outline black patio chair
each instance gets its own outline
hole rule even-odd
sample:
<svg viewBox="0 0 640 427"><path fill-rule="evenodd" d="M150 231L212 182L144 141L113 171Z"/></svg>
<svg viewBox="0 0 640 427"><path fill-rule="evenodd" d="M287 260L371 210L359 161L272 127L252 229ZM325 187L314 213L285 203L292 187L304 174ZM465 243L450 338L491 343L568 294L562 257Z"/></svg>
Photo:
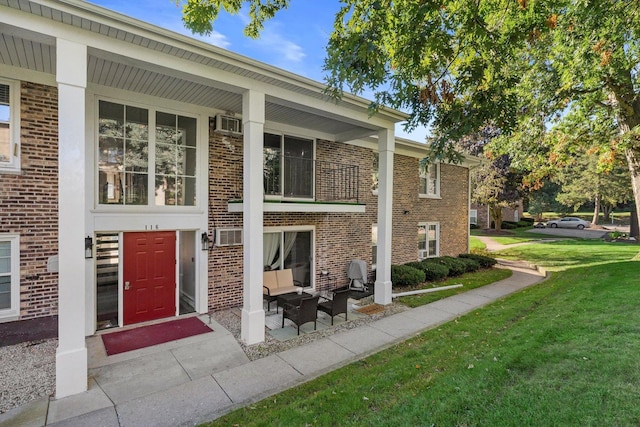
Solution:
<svg viewBox="0 0 640 427"><path fill-rule="evenodd" d="M347 321L347 312L348 304L347 302L350 290L348 288L340 290L333 291L333 296L332 300L328 300L318 304L318 310L326 313L331 316L331 326L334 322L334 316L344 313L345 315L345 321Z"/></svg>
<svg viewBox="0 0 640 427"><path fill-rule="evenodd" d="M299 334L301 325L312 321L314 322L314 330L316 330L317 311L319 296L314 296L312 297L305 297L300 300L300 304L296 306L292 304L285 304L283 311L283 316L282 327L284 327L285 318L289 319L297 325L297 333Z"/></svg>

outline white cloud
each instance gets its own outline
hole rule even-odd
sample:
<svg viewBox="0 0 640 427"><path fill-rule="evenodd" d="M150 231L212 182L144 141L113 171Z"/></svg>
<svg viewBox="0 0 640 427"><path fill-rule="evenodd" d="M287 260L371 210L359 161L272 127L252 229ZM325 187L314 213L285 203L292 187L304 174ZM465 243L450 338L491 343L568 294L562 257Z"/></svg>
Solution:
<svg viewBox="0 0 640 427"><path fill-rule="evenodd" d="M289 40L272 28L266 29L261 34L260 38L257 40L257 44L265 49L271 54L281 59L273 62L279 63L285 67L300 63L306 56L306 54L301 46Z"/></svg>

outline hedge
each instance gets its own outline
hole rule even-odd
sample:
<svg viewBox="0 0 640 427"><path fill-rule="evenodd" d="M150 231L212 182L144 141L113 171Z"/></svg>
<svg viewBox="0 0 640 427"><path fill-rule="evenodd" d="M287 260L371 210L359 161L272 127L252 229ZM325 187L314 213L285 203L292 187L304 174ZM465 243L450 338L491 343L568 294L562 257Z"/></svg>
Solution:
<svg viewBox="0 0 640 427"><path fill-rule="evenodd" d="M466 272L474 272L479 270L480 266L479 262L469 258L458 258L458 260L463 262L465 264L466 268Z"/></svg>
<svg viewBox="0 0 640 427"><path fill-rule="evenodd" d="M497 262L494 258L487 256L476 254L461 254L460 253L459 258L466 258L471 259L479 263L482 268L489 268L495 265Z"/></svg>
<svg viewBox="0 0 640 427"><path fill-rule="evenodd" d="M449 275L449 266L435 262L431 262L430 260L425 260L421 262L422 270L425 274L427 281L436 281L441 280L445 278Z"/></svg>
<svg viewBox="0 0 640 427"><path fill-rule="evenodd" d="M448 256L442 256L444 257L430 258L431 261L447 266L449 269L449 276L453 277L454 276L458 276L464 274L466 271L466 264L459 259Z"/></svg>
<svg viewBox="0 0 640 427"><path fill-rule="evenodd" d="M426 281L425 277L425 273L421 270L407 265L391 265L391 281L394 286L413 286L417 285Z"/></svg>

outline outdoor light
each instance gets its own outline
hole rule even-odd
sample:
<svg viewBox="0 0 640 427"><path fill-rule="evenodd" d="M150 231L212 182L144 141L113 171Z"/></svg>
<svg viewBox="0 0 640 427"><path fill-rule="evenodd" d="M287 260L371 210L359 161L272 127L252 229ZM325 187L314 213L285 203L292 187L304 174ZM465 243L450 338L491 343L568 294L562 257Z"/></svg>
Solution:
<svg viewBox="0 0 640 427"><path fill-rule="evenodd" d="M93 258L93 240L91 236L87 236L85 239L85 258L88 259Z"/></svg>
<svg viewBox="0 0 640 427"><path fill-rule="evenodd" d="M207 233L205 232L204 231L201 235L201 239L202 249L204 251L209 250L209 247L210 239Z"/></svg>

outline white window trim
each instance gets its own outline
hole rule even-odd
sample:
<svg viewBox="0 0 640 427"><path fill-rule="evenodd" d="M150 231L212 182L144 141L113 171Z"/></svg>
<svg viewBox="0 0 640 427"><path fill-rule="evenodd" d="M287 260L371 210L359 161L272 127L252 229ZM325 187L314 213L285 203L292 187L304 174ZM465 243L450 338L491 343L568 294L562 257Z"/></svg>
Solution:
<svg viewBox="0 0 640 427"><path fill-rule="evenodd" d="M315 266L317 257L316 252L316 227L313 225L302 225L298 226L267 226L263 227L263 234L272 233L280 233L283 239L282 233L293 231L308 232L312 232L311 245L311 255L312 259L310 262L310 276L311 286L309 291L314 291L316 288L316 277L315 279L316 270ZM243 241L245 237L243 234Z"/></svg>
<svg viewBox="0 0 640 427"><path fill-rule="evenodd" d="M11 301L9 309L0 310L0 322L12 321L19 319L20 301L20 235L11 233L0 233L0 241L6 242L10 242L11 246Z"/></svg>
<svg viewBox="0 0 640 427"><path fill-rule="evenodd" d="M376 227L376 235L378 231L378 225L379 224L375 223L373 224L372 225L372 233L373 231L373 227ZM377 270L377 262L375 263L372 262L372 270ZM373 239L371 242L371 246L372 248L374 247L373 243ZM377 241L375 246L376 248L377 251Z"/></svg>
<svg viewBox="0 0 640 427"><path fill-rule="evenodd" d="M0 162L0 173L19 173L21 168L21 156L20 133L21 124L20 117L20 85L18 81L4 79L0 78L0 83L9 86L10 96L9 103L10 101L10 139L11 161L7 162Z"/></svg>
<svg viewBox="0 0 640 427"><path fill-rule="evenodd" d="M419 198L430 198L439 199L441 198L440 193L440 184L441 178L440 167L440 163L432 163L436 168L436 173L437 175L435 187L435 191L433 194L420 192L420 187L419 190ZM419 169L419 175L420 179L425 178L428 180L428 167L431 166L427 164L426 169L424 174L421 166ZM428 189L428 184L427 187Z"/></svg>
<svg viewBox="0 0 640 427"><path fill-rule="evenodd" d="M420 249L418 249L418 259L421 260L429 258L434 258L439 256L440 252L439 245L440 247L440 226L439 222L420 222L417 227L425 227L426 248L428 252L429 245L428 232L429 226L435 225L436 229L436 253L432 255L428 255L427 257L420 257Z"/></svg>
<svg viewBox="0 0 640 427"><path fill-rule="evenodd" d="M201 122L205 122L208 130L208 120L204 120L200 114L169 107L165 108L158 108L156 104L135 102L127 99L115 98L99 95L95 99L94 122L95 126L94 135L95 140L94 145L95 152L93 161L95 185L94 192L94 204L96 212L128 212L132 213L155 212L202 212L202 206L200 188L203 182L208 182L208 176L203 175L202 169L208 175L208 167L203 167L203 163L197 162L195 175L196 183L196 205L192 206L172 205L155 205L151 194L153 190L149 190L147 204L137 205L104 204L100 202L98 183L99 179L99 140L100 100L130 107L142 108L149 110L148 157L148 175L147 180L148 188L153 189L155 185L155 160L156 140L155 133L157 112L171 114L196 119L196 158L208 159L208 151L203 149L202 142Z"/></svg>
<svg viewBox="0 0 640 427"><path fill-rule="evenodd" d="M477 209L470 209L469 216L469 220L470 224L477 225L478 225L478 213ZM472 220L474 217L475 221L473 223Z"/></svg>

